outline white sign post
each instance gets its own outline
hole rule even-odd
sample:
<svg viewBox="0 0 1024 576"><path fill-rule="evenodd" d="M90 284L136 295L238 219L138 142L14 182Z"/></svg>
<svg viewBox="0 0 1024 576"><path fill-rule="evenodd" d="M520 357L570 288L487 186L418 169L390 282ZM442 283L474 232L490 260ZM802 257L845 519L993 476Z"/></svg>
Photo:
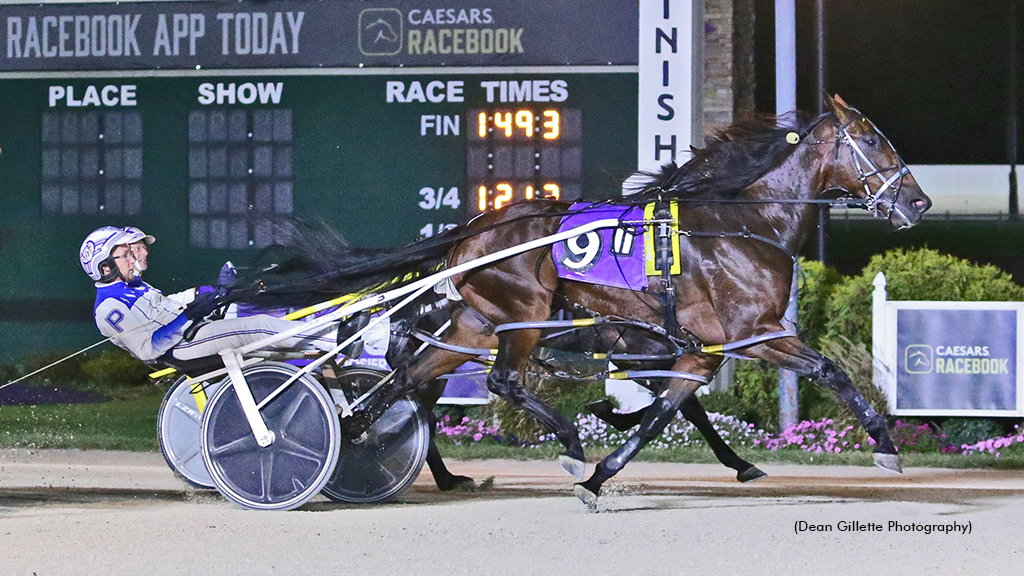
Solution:
<svg viewBox="0 0 1024 576"><path fill-rule="evenodd" d="M694 45L703 41L703 34L693 34L695 26L703 24L703 0L639 0L638 108L638 171L656 172L663 165L671 161L681 164L688 160L690 145L701 141L700 134L693 133L701 128L699 104L703 73L703 62L701 45ZM627 195L635 191L635 183L643 179L635 174L623 183L623 194Z"/></svg>

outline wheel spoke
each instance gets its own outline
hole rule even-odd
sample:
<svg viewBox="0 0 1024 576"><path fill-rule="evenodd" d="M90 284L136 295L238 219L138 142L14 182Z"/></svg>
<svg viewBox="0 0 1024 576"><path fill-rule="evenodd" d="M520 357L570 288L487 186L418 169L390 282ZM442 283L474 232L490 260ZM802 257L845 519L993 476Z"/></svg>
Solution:
<svg viewBox="0 0 1024 576"><path fill-rule="evenodd" d="M198 455L201 447L198 437L196 437L195 441L189 446L187 451L180 455L178 459L180 464L184 464L188 462Z"/></svg>
<svg viewBox="0 0 1024 576"><path fill-rule="evenodd" d="M315 462L319 464L325 462L325 454L321 452L305 446L294 440L288 437L277 438L274 444L277 452L287 454L299 458Z"/></svg>
<svg viewBox="0 0 1024 576"><path fill-rule="evenodd" d="M366 465L368 469L366 475L368 477L372 474L385 478L385 482L377 482L375 486L390 486L394 484L396 477L387 466L376 457L372 455L369 460L375 466L371 467ZM370 464L367 461L364 465Z"/></svg>
<svg viewBox="0 0 1024 576"><path fill-rule="evenodd" d="M379 435L385 435L400 431L404 428L411 422L415 420L414 414L393 414L387 413L373 425L373 431Z"/></svg>
<svg viewBox="0 0 1024 576"><path fill-rule="evenodd" d="M273 451L266 451L260 454L261 491L261 498L262 502L270 502L274 496L271 492L275 455Z"/></svg>
<svg viewBox="0 0 1024 576"><path fill-rule="evenodd" d="M282 410L281 414L277 418L283 428L287 428L288 424L294 419L299 409L306 398L305 391L304 389L300 389L302 393L297 393L287 406Z"/></svg>
<svg viewBox="0 0 1024 576"><path fill-rule="evenodd" d="M249 434L220 446L212 447L209 449L210 455L216 457L229 456L254 450L258 447L254 435Z"/></svg>

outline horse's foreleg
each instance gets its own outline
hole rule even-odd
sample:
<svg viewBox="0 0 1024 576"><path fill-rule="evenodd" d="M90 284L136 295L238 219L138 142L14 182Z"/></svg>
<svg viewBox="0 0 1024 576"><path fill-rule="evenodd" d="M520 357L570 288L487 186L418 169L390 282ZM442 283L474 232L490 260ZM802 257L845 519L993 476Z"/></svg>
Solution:
<svg viewBox="0 0 1024 576"><path fill-rule="evenodd" d="M693 395L697 388L705 382L671 377L666 388L645 411L637 431L622 445L599 463L591 477L584 482L577 484L574 490L575 495L592 509L595 505L602 485L622 469L642 448L659 435L675 415L687 397ZM712 374L722 359L712 357L685 357L672 370L692 373L702 376Z"/></svg>
<svg viewBox="0 0 1024 576"><path fill-rule="evenodd" d="M875 442L874 461L878 467L901 474L902 470L896 448L890 438L885 419L873 409L863 396L854 386L848 375L831 360L810 348L795 338L786 338L768 342L751 349L748 354L771 362L805 377L811 378L832 391L848 407Z"/></svg>
<svg viewBox="0 0 1024 576"><path fill-rule="evenodd" d="M553 433L566 449L559 457L559 462L566 471L578 480L582 480L585 469L585 458L577 428L561 414L546 404L522 384L522 370L539 336L539 330L520 330L503 334L499 339L499 351L493 368L486 379L488 390L526 411L548 430Z"/></svg>

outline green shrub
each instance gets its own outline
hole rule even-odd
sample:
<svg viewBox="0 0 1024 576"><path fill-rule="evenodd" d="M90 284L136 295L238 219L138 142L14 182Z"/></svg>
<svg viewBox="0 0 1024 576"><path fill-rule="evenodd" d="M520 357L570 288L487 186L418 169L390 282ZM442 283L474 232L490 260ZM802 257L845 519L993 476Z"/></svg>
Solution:
<svg viewBox="0 0 1024 576"><path fill-rule="evenodd" d="M127 352L119 348L110 347L99 352L94 350L87 353L76 355L48 368L27 381L33 384L51 385L55 384L72 385L137 386L149 383L148 373L152 372L152 368L134 358ZM16 365L4 367L1 372L6 381L27 374L63 358L67 354L55 353L31 358Z"/></svg>
<svg viewBox="0 0 1024 576"><path fill-rule="evenodd" d="M739 387L735 385L732 390L724 392L713 392L702 396L698 399L706 411L735 417L753 424L760 429L775 430L770 426L778 421L777 385L774 401L766 396L755 402L739 393Z"/></svg>
<svg viewBox="0 0 1024 576"><path fill-rule="evenodd" d="M963 445L972 445L982 441L997 437L1002 434L1002 427L992 420L980 418L950 418L941 425L941 429L943 436L943 443L953 449L959 450Z"/></svg>
<svg viewBox="0 0 1024 576"><path fill-rule="evenodd" d="M154 370L149 366L132 357L128 352L117 347L105 350L95 357L88 360L81 365L81 370L88 380L94 383L105 385L134 386L144 385L149 382L148 374Z"/></svg>
<svg viewBox="0 0 1024 576"><path fill-rule="evenodd" d="M842 282L843 278L835 268L827 267L819 261L809 261L801 259L800 264L802 272L800 278L798 300L798 323L803 340L813 348L817 347L821 337L826 334L828 327L828 303L834 290Z"/></svg>
<svg viewBox="0 0 1024 576"><path fill-rule="evenodd" d="M873 281L878 272L884 272L887 282L888 300L991 301L1011 301L1024 300L1024 287L1014 283L1010 275L991 265L979 265L929 249L906 250L896 249L873 257L860 275L845 278L832 292L826 308L826 315L829 319L826 334L830 336L844 335L852 341L871 345L872 301Z"/></svg>
<svg viewBox="0 0 1024 576"><path fill-rule="evenodd" d="M83 380L82 367L87 360L87 355L79 354L61 362L42 371L27 381L33 384L44 384L78 382ZM8 367L4 372L7 380L20 377L33 372L65 357L67 353L52 353L29 358L13 366Z"/></svg>

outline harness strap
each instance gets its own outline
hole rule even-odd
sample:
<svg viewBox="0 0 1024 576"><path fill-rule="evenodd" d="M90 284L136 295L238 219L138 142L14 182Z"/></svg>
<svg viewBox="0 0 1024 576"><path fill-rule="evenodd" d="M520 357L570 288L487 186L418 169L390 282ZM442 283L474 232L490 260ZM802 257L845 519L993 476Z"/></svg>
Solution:
<svg viewBox="0 0 1024 576"><path fill-rule="evenodd" d="M469 354L477 356L492 356L497 354L497 349L482 349L465 347L446 343L425 331L415 328L410 331L410 335L425 343L438 348L458 353Z"/></svg>
<svg viewBox="0 0 1024 576"><path fill-rule="evenodd" d="M631 327L651 332L666 339L670 344L676 347L675 356L687 353L698 352L703 344L697 336L682 328L679 329L690 339L679 338L669 334L662 326L635 319L629 319L611 316L597 316L597 317L568 320L556 320L529 322L517 322L498 325L494 329L495 334L511 330L530 329L542 329L567 328L571 329L601 325L614 325Z"/></svg>
<svg viewBox="0 0 1024 576"><path fill-rule="evenodd" d="M762 343L771 340L788 337L797 337L798 335L794 330L783 330L759 335L734 342L724 344L703 346L700 351L707 354L725 355L724 353Z"/></svg>
<svg viewBox="0 0 1024 576"><path fill-rule="evenodd" d="M777 248L782 251L795 263L797 262L797 255L790 251L791 250L780 241L757 234L752 233L745 226L741 232L714 232L687 230L680 230L679 233L684 236L696 238L744 238L756 240L770 245Z"/></svg>
<svg viewBox="0 0 1024 576"><path fill-rule="evenodd" d="M618 380L626 380L650 378L676 378L695 381L705 384L710 383L710 379L706 377L691 373L667 370L639 370L635 371L620 371L610 372L606 374L607 379Z"/></svg>

